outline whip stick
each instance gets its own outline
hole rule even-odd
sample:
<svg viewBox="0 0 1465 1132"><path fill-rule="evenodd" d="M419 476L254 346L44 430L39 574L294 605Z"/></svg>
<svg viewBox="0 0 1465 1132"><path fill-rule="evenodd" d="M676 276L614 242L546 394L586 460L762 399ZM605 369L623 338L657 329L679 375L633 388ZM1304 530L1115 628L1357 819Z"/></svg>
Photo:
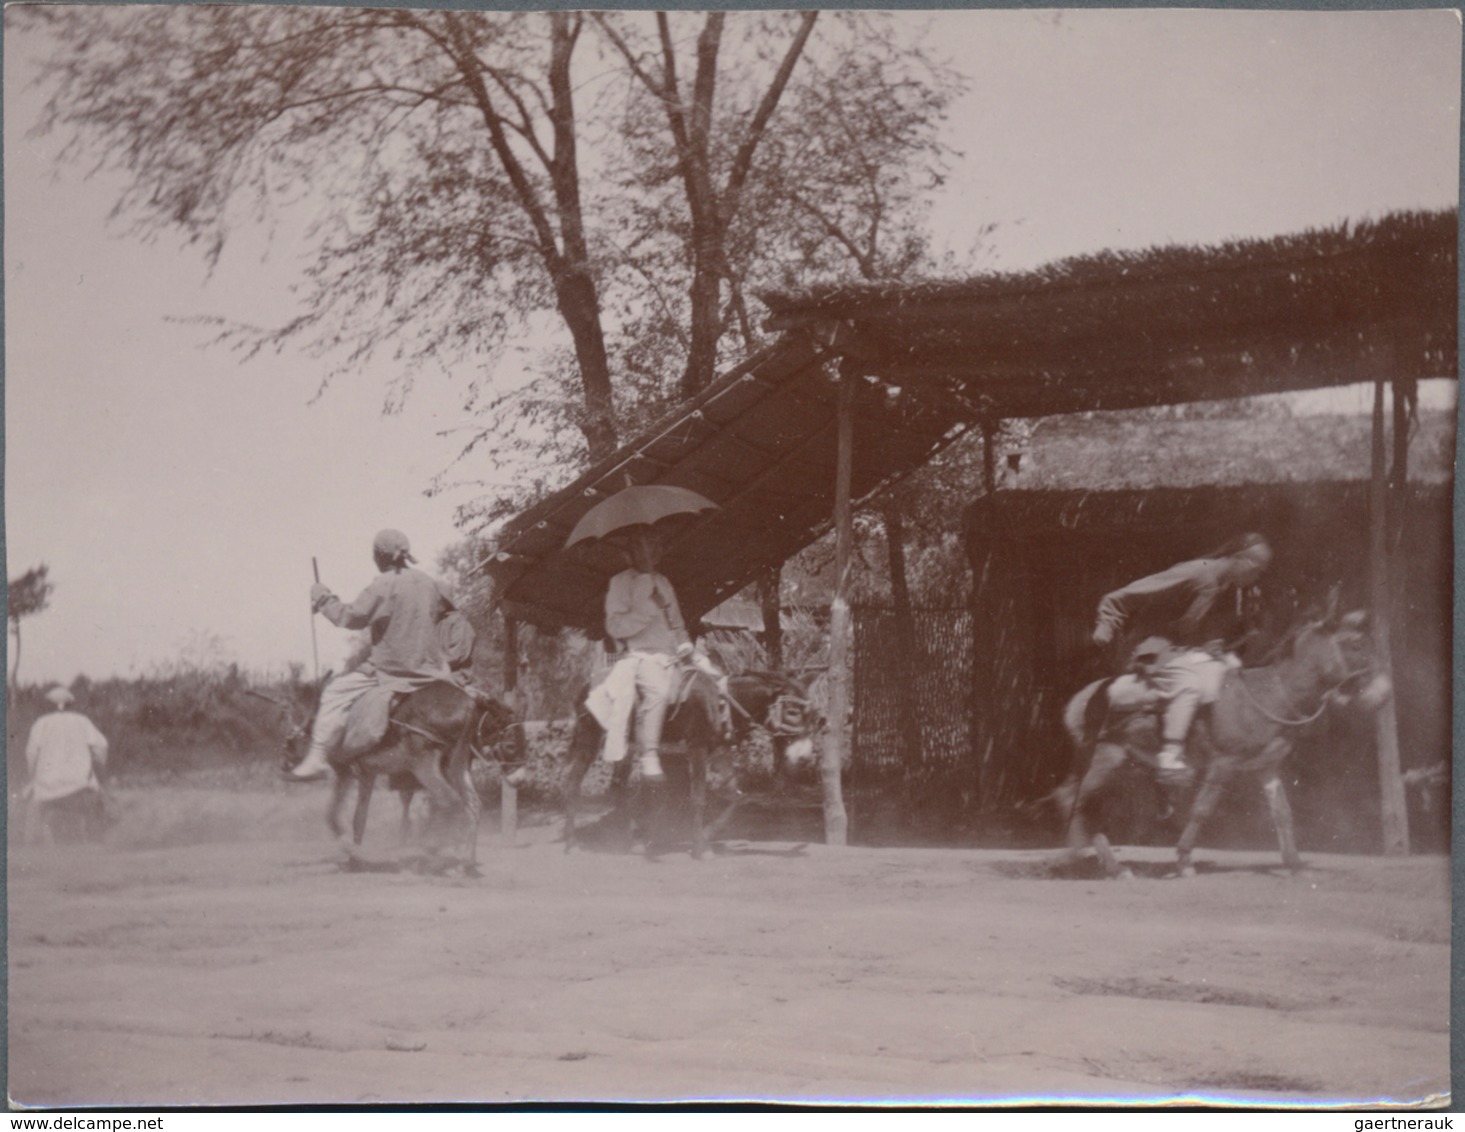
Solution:
<svg viewBox="0 0 1465 1132"><path fill-rule="evenodd" d="M314 604L312 601L311 627L312 647L314 670L314 682L318 686L320 680L318 650ZM315 582L319 585L320 579L317 560L313 555L312 564Z"/></svg>

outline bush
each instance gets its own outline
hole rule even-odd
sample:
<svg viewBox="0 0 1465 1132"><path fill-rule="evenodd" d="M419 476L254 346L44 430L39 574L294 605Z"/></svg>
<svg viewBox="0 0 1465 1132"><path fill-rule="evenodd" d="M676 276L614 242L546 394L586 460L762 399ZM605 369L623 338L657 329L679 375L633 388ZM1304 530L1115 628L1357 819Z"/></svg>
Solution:
<svg viewBox="0 0 1465 1132"><path fill-rule="evenodd" d="M286 730L285 706L308 701L310 690L296 669L285 675L268 676L245 673L237 665L197 667L181 663L157 668L146 677L91 682L82 676L70 686L77 699L74 709L88 716L109 741L109 776L121 781L168 778L190 772L271 763L278 757ZM7 722L12 786L25 780L24 746L32 724L50 707L43 695L50 685L22 686L12 698Z"/></svg>

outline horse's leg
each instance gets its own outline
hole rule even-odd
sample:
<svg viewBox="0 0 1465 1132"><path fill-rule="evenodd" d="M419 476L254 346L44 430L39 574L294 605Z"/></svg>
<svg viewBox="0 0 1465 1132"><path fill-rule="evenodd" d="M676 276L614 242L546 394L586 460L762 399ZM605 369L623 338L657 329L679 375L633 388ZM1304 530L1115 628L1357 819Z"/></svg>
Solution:
<svg viewBox="0 0 1465 1132"><path fill-rule="evenodd" d="M1112 879L1131 879L1133 875L1129 868L1121 865L1106 835L1102 832L1095 832L1092 839L1092 843L1102 870L1105 876Z"/></svg>
<svg viewBox="0 0 1465 1132"><path fill-rule="evenodd" d="M345 844L346 840L345 831L341 818L347 792L355 778L351 769L333 768L335 776L326 816L328 826L338 843Z"/></svg>
<svg viewBox="0 0 1465 1132"><path fill-rule="evenodd" d="M1084 849L1092 846L1097 854L1105 875L1112 876L1119 872L1119 867L1107 840L1096 826L1092 837L1089 832L1091 816L1096 818L1095 810L1114 772L1123 765L1127 757L1127 749L1115 743L1101 742L1095 745L1088 767L1074 792L1068 826L1067 843L1071 859L1076 859Z"/></svg>
<svg viewBox="0 0 1465 1132"><path fill-rule="evenodd" d="M1184 829L1177 845L1177 864L1181 877L1195 876L1191 853L1207 820L1212 816L1221 798L1232 772L1232 766L1214 754L1207 762L1204 778L1193 803Z"/></svg>
<svg viewBox="0 0 1465 1132"><path fill-rule="evenodd" d="M1297 849L1292 812L1280 773L1280 762L1290 750L1290 744L1280 737L1270 745L1266 754L1272 756L1273 761L1262 777L1262 788L1267 800L1285 867L1295 873L1303 869L1303 863Z"/></svg>
<svg viewBox="0 0 1465 1132"><path fill-rule="evenodd" d="M411 830L410 821L410 810L412 801L416 791L414 785L406 785L398 787L398 793L401 803L401 812L399 836L400 843L405 846L409 842Z"/></svg>
<svg viewBox="0 0 1465 1132"><path fill-rule="evenodd" d="M362 844L371 800L376 778L375 774L363 768L357 768L355 776L357 783L357 797L352 824L353 843L358 846Z"/></svg>
<svg viewBox="0 0 1465 1132"><path fill-rule="evenodd" d="M429 815L423 841L431 852L437 852L451 838L443 835L443 829L467 804L459 790L444 777L439 761L440 751L429 748L425 750L413 750L412 772L427 794L429 801Z"/></svg>
<svg viewBox="0 0 1465 1132"><path fill-rule="evenodd" d="M575 827L578 803L582 782L597 753L601 730L592 717L585 711L577 715L571 737L569 749L569 764L561 790L565 817L564 834L565 852L569 852L575 843L576 835ZM617 774L628 760L623 759L616 767Z"/></svg>
<svg viewBox="0 0 1465 1132"><path fill-rule="evenodd" d="M705 824L708 750L701 742L693 741L688 744L687 760L692 808L692 833L693 837L692 854L694 859L701 860L705 854L707 843L707 834Z"/></svg>
<svg viewBox="0 0 1465 1132"><path fill-rule="evenodd" d="M644 854L647 859L653 859L659 856L670 839L669 828L672 816L670 801L670 782L665 770L659 779L649 780L643 775L640 780L639 790L640 796L639 819L644 835ZM669 756L663 755L663 766L669 760ZM687 763L690 775L690 755Z"/></svg>
<svg viewBox="0 0 1465 1132"><path fill-rule="evenodd" d="M709 843L715 840L722 828L729 820L744 800L735 764L735 752L728 748L724 747L718 749L718 757L726 757L729 763L727 782L731 792L731 797L716 817L707 823L707 838ZM709 763L709 773L715 763Z"/></svg>
<svg viewBox="0 0 1465 1132"><path fill-rule="evenodd" d="M482 801L472 777L472 757L465 739L451 757L450 766L455 764L455 775L460 784L466 812L467 828L465 837L467 863L464 870L470 875L478 875L476 850L482 807Z"/></svg>

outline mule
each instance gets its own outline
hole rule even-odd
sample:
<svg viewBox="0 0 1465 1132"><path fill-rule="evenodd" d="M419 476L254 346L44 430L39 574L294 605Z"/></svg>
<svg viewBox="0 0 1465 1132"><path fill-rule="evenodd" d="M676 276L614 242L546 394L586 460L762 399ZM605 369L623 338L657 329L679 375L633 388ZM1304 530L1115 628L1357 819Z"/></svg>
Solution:
<svg viewBox="0 0 1465 1132"><path fill-rule="evenodd" d="M337 751L330 760L335 776L326 817L331 832L350 854L362 842L376 778L383 774L402 799L402 839L408 837L411 800L419 788L429 797L429 819L426 833L430 848L441 848L443 827L459 813L465 818L464 870L471 875L477 873L477 835L482 803L470 773L474 756L484 757L514 720L509 709L490 697L449 681L436 681L403 696L393 708L387 730L381 741L368 751L348 757ZM295 727L287 743L287 767L291 756L298 762L300 746L309 733L309 723ZM349 844L342 821L342 813L353 783L357 792Z"/></svg>
<svg viewBox="0 0 1465 1132"><path fill-rule="evenodd" d="M1363 612L1305 623L1287 639L1274 663L1227 672L1215 702L1197 713L1186 742L1185 763L1200 777L1176 849L1178 874L1193 877L1192 851L1201 833L1232 781L1244 774L1258 778L1267 802L1284 866L1294 872L1301 870L1291 810L1281 776L1281 766L1293 748L1300 729L1317 720L1329 706L1357 695L1366 709L1378 710L1390 694L1387 677L1375 671L1372 642ZM1110 681L1095 681L1076 694L1064 709L1064 725L1076 747L1078 768L1053 794L1067 817L1066 842L1071 855L1092 846L1106 875L1125 876L1102 829L1087 832L1112 776L1132 759L1154 769L1160 745L1159 716L1147 713L1114 723L1102 723L1104 698Z"/></svg>
<svg viewBox="0 0 1465 1132"><path fill-rule="evenodd" d="M712 677L696 667L684 670L685 685L669 706L662 734L661 754L664 764L685 756L690 786L693 858L701 859L717 833L732 816L743 797L732 760L732 747L747 738L755 726L790 741L784 757L794 765L812 752L812 737L823 721L808 701L805 684L781 673L761 671L729 677L727 703L731 735L724 735L721 691ZM576 819L582 781L599 753L605 733L581 698L567 753L568 765L561 794L565 811L564 841L567 853L576 843ZM644 819L646 855L655 857L666 842L669 785L664 782L645 790L648 814ZM634 755L629 753L614 768L612 793L623 798ZM708 821L709 780L715 778L728 800L715 817Z"/></svg>

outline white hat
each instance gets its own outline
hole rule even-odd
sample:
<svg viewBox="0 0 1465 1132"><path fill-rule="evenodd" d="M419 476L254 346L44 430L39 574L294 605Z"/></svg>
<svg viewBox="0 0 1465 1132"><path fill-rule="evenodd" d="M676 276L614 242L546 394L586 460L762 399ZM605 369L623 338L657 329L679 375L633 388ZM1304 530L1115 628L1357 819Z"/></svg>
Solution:
<svg viewBox="0 0 1465 1132"><path fill-rule="evenodd" d="M74 696L67 688L58 685L49 690L45 695L46 699L54 704L59 708L63 708L74 702Z"/></svg>

